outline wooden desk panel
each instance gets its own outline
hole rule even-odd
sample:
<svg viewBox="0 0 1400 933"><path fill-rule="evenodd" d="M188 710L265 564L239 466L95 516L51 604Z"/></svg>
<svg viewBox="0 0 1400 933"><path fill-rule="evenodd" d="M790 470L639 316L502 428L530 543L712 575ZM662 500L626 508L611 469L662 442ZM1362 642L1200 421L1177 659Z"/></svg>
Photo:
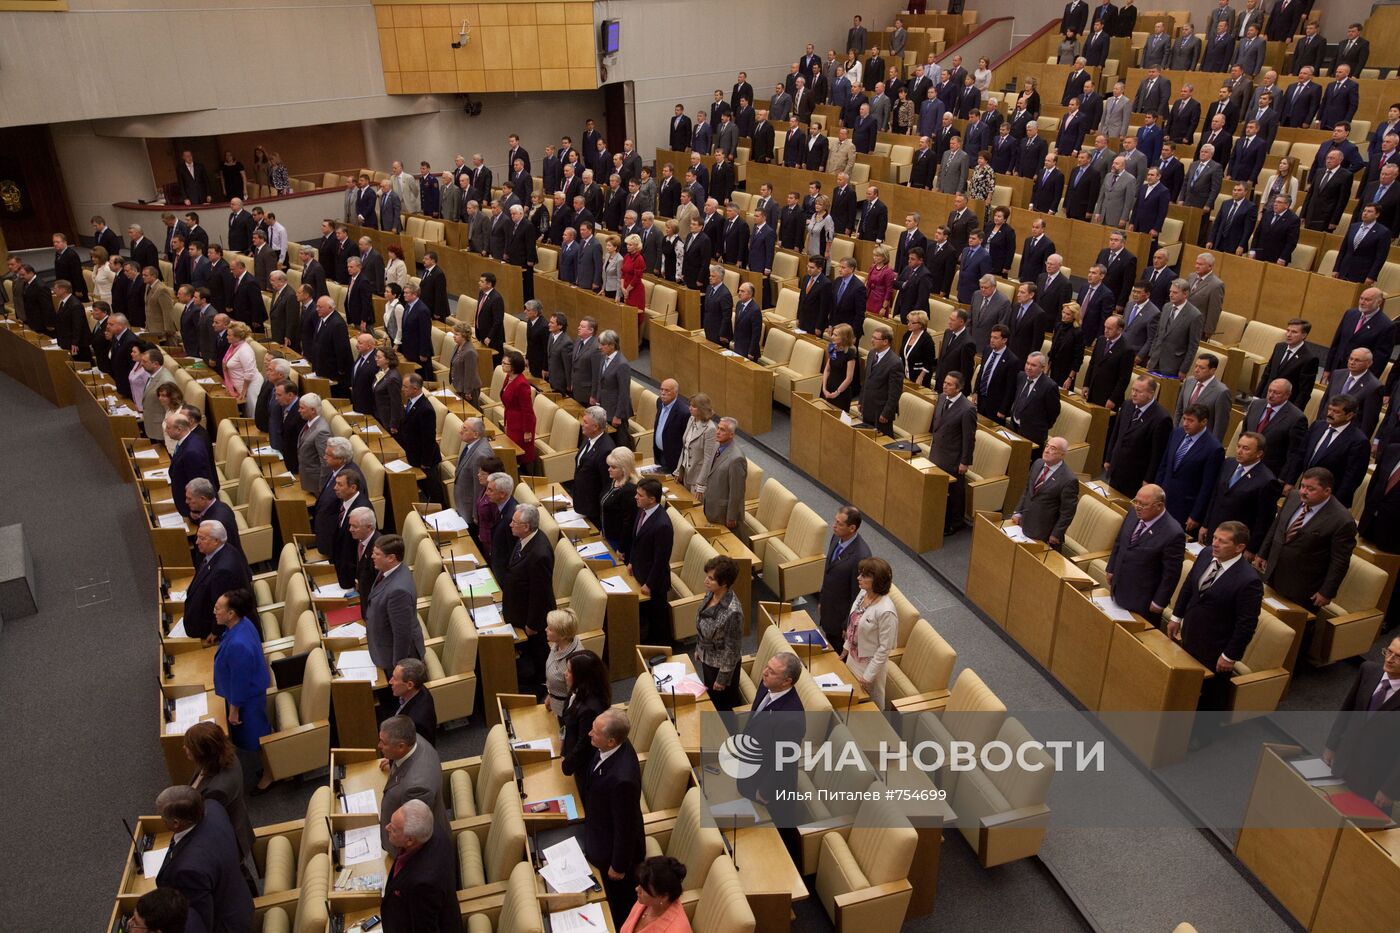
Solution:
<svg viewBox="0 0 1400 933"><path fill-rule="evenodd" d="M1156 629L1135 632L1118 624L1113 631L1100 704L1101 717L1148 767L1155 768L1180 761L1185 757L1192 717L1169 715L1175 712L1189 712L1196 708L1202 683L1209 672L1162 632ZM1169 714L1152 718L1150 712L1163 712ZM1113 715L1122 710L1126 715Z"/></svg>
<svg viewBox="0 0 1400 933"><path fill-rule="evenodd" d="M1319 333L1324 334L1334 332L1345 311L1356 306L1361 290L1360 284L1318 275L1311 275L1307 281L1307 288L1302 310Z"/></svg>
<svg viewBox="0 0 1400 933"><path fill-rule="evenodd" d="M836 414L826 414L820 424L820 465L813 475L839 498L849 501L851 497L855 435L856 431L852 426L844 424Z"/></svg>
<svg viewBox="0 0 1400 933"><path fill-rule="evenodd" d="M698 363L699 345L685 329L677 326L652 323L649 327L649 333L652 375L658 382L666 378L675 378L682 388L682 393L691 394L700 387Z"/></svg>
<svg viewBox="0 0 1400 933"><path fill-rule="evenodd" d="M823 476L821 469L822 446L821 435L823 420L833 417L825 412L832 410L829 404L808 394L796 393L792 396L789 458L793 465L814 478Z"/></svg>
<svg viewBox="0 0 1400 933"><path fill-rule="evenodd" d="M1090 600L1090 593L1073 587L1066 587L1061 596L1057 636L1049 667L1056 678L1090 710L1098 709L1099 705L1115 623Z"/></svg>
<svg viewBox="0 0 1400 933"><path fill-rule="evenodd" d="M853 487L850 500L869 520L881 525L885 525L887 516L886 488L892 455L883 448L882 442L889 443L889 438L870 432L856 432L853 442Z"/></svg>
<svg viewBox="0 0 1400 933"><path fill-rule="evenodd" d="M964 589L968 598L999 625L1006 628L1015 556L1018 548L1000 529L1000 522L990 513L978 512L973 519L972 539L969 567Z"/></svg>
<svg viewBox="0 0 1400 933"><path fill-rule="evenodd" d="M920 552L942 548L949 475L936 467L924 472L901 458L890 455L888 462L888 476L886 484L885 526L896 537Z"/></svg>
<svg viewBox="0 0 1400 933"><path fill-rule="evenodd" d="M1316 933L1352 933L1359 930L1383 929L1394 925L1394 893L1400 889L1400 862L1395 858L1400 849L1400 839L1394 829L1370 833L1350 825L1342 829L1311 928Z"/></svg>
<svg viewBox="0 0 1400 933"><path fill-rule="evenodd" d="M1001 510L1006 515L1013 513L1025 488L1032 459L1031 454L1034 445L1027 439L1017 434L1009 428L1001 426L984 417L978 416L978 430L992 432L997 438L1011 447L1011 454L1007 464L1008 486Z"/></svg>
<svg viewBox="0 0 1400 933"><path fill-rule="evenodd" d="M1055 560L1059 553L1045 548L1018 546L1013 559L1012 578L1014 582L1009 600L1006 627L1008 633L1045 667L1049 667L1054 645L1062 586L1065 580L1060 574L1068 570L1063 559ZM1076 578L1085 576L1075 569Z"/></svg>
<svg viewBox="0 0 1400 933"><path fill-rule="evenodd" d="M1305 293L1314 275L1306 271L1280 266L1275 263L1260 263L1254 260L1254 264L1263 268L1262 283L1258 293L1258 301L1254 316L1256 320L1282 328L1286 326L1288 320L1302 316L1305 302ZM1326 333L1335 330L1335 324L1330 329L1320 331ZM1318 323L1313 325L1325 329L1325 324ZM1227 293L1233 298L1233 291ZM1340 321L1340 312L1336 318Z"/></svg>

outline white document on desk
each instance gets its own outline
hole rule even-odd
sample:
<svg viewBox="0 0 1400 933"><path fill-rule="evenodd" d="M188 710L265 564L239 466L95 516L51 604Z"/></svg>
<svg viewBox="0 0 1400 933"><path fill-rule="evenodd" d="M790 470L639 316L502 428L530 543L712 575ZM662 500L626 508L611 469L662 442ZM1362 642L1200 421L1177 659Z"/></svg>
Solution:
<svg viewBox="0 0 1400 933"><path fill-rule="evenodd" d="M426 523L436 530L444 532L466 530L468 523L455 509L447 509L428 515L425 519Z"/></svg>
<svg viewBox="0 0 1400 933"><path fill-rule="evenodd" d="M527 751L544 751L548 752L552 755L554 751L553 743L551 738L541 738L515 741L511 743L512 749L516 751L526 750Z"/></svg>
<svg viewBox="0 0 1400 933"><path fill-rule="evenodd" d="M189 637L185 628L184 619L182 618L172 626L167 634L167 638L185 638Z"/></svg>
<svg viewBox="0 0 1400 933"><path fill-rule="evenodd" d="M1092 601L1111 621L1131 621L1133 617L1131 612L1118 605L1111 596L1098 596L1092 597Z"/></svg>
<svg viewBox="0 0 1400 933"><path fill-rule="evenodd" d="M345 813L354 814L369 814L378 812L374 791L370 788L347 796L343 800Z"/></svg>
<svg viewBox="0 0 1400 933"><path fill-rule="evenodd" d="M178 512L160 514L157 518L158 527L172 529L186 529L186 523L185 518Z"/></svg>
<svg viewBox="0 0 1400 933"><path fill-rule="evenodd" d="M202 691L201 693L175 698L175 718L180 719L198 719L209 714L208 694Z"/></svg>
<svg viewBox="0 0 1400 933"><path fill-rule="evenodd" d="M567 506L572 505L572 499L568 495L560 493L544 497L540 501L544 503Z"/></svg>
<svg viewBox="0 0 1400 933"><path fill-rule="evenodd" d="M176 603L183 603L186 599L187 594L185 590L176 590L172 589L169 592L167 597L168 601Z"/></svg>
<svg viewBox="0 0 1400 933"><path fill-rule="evenodd" d="M626 594L632 592L626 580L620 577L609 577L600 579L599 581L605 592L617 594Z"/></svg>
<svg viewBox="0 0 1400 933"><path fill-rule="evenodd" d="M588 527L588 520L572 509L565 509L554 513L554 517L559 528L584 529Z"/></svg>
<svg viewBox="0 0 1400 933"><path fill-rule="evenodd" d="M356 622L350 622L335 627L328 632L328 637L336 638L355 639L360 639L366 637L366 628L362 623Z"/></svg>
<svg viewBox="0 0 1400 933"><path fill-rule="evenodd" d="M169 480L169 472L168 468L159 468L154 470L144 471L142 475L144 479L165 480Z"/></svg>
<svg viewBox="0 0 1400 933"><path fill-rule="evenodd" d="M347 589L341 586L337 583L318 585L312 592L312 597L320 599L345 599L357 595L357 591L353 589Z"/></svg>
<svg viewBox="0 0 1400 933"><path fill-rule="evenodd" d="M342 863L347 866L376 861L383 861L383 852L380 846L380 830L377 824L345 831L345 842L342 851Z"/></svg>
<svg viewBox="0 0 1400 933"><path fill-rule="evenodd" d="M133 452L133 459L158 459L158 452L153 448L146 448Z"/></svg>
<svg viewBox="0 0 1400 933"><path fill-rule="evenodd" d="M474 608L472 612L473 621L477 629L497 627L505 624L501 614L500 608L495 602Z"/></svg>
<svg viewBox="0 0 1400 933"><path fill-rule="evenodd" d="M1288 606L1276 598L1266 596L1263 601L1268 608L1276 612L1288 611Z"/></svg>
<svg viewBox="0 0 1400 933"><path fill-rule="evenodd" d="M826 690L846 691L850 689L848 685L835 673L829 672L815 676L814 681L818 687L825 691Z"/></svg>
<svg viewBox="0 0 1400 933"><path fill-rule="evenodd" d="M849 413L844 411L841 411L840 418L841 423L848 426L852 426L854 422Z"/></svg>
<svg viewBox="0 0 1400 933"><path fill-rule="evenodd" d="M591 558L603 558L609 556L609 550L606 542L595 542L586 544L580 544L577 549L580 556L586 559Z"/></svg>
<svg viewBox="0 0 1400 933"><path fill-rule="evenodd" d="M168 853L169 847L148 850L142 854L142 873L145 878L153 882L156 878Z"/></svg>
<svg viewBox="0 0 1400 933"><path fill-rule="evenodd" d="M658 683L678 682L687 675L686 666L681 662L664 662L651 667L651 673Z"/></svg>
<svg viewBox="0 0 1400 933"><path fill-rule="evenodd" d="M550 927L554 933L581 933L606 929L606 924L600 903L589 903L580 907L560 912L552 912L548 915Z"/></svg>
<svg viewBox="0 0 1400 933"><path fill-rule="evenodd" d="M594 880L586 859L576 837L571 836L554 845L544 848L541 853L545 863L538 872L556 891L563 893L574 893L587 890L593 886Z"/></svg>
<svg viewBox="0 0 1400 933"><path fill-rule="evenodd" d="M1031 541L1025 534L1019 525L1005 525L1001 527L1002 532L1010 539L1015 542L1023 543Z"/></svg>
<svg viewBox="0 0 1400 933"><path fill-rule="evenodd" d="M402 473L407 472L412 469L410 465L401 459L396 459L384 464L384 468L388 471L394 473Z"/></svg>
<svg viewBox="0 0 1400 933"><path fill-rule="evenodd" d="M336 658L336 665L341 669L361 667L374 667L369 651L363 649L342 651Z"/></svg>
<svg viewBox="0 0 1400 933"><path fill-rule="evenodd" d="M1193 541L1188 541L1185 546L1186 551L1195 557L1199 556L1205 547L1203 544Z"/></svg>

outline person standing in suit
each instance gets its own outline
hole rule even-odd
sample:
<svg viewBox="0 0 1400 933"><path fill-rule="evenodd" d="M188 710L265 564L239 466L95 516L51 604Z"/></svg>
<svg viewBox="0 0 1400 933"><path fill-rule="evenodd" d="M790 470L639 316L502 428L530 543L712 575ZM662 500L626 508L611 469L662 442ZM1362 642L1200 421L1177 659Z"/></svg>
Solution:
<svg viewBox="0 0 1400 933"><path fill-rule="evenodd" d="M1141 615L1153 624L1157 624L1180 578L1180 571L1184 558L1184 530L1166 508L1165 494L1161 487L1150 483L1141 487L1134 496L1133 509L1125 518L1106 566L1107 579L1114 601L1123 608Z"/></svg>
<svg viewBox="0 0 1400 933"><path fill-rule="evenodd" d="M1364 661L1328 735L1322 758L1336 774L1344 779L1349 789L1388 813L1400 795L1400 772L1394 756L1399 721L1393 714L1400 706L1400 637L1392 639L1382 651L1382 662Z"/></svg>
<svg viewBox="0 0 1400 933"><path fill-rule="evenodd" d="M1333 473L1325 467L1306 468L1286 497L1254 561L1255 567L1263 573L1265 582L1286 598L1304 607L1321 608L1334 599L1349 568L1351 556L1356 544L1357 526L1348 509L1333 493Z"/></svg>
<svg viewBox="0 0 1400 933"><path fill-rule="evenodd" d="M657 408L653 434L653 453L655 462L666 473L674 473L679 462L683 445L683 437L687 423L690 419L690 407L686 398L680 396L678 382L671 377L661 381L658 391Z"/></svg>
<svg viewBox="0 0 1400 933"><path fill-rule="evenodd" d="M1125 397L1132 372L1134 353L1123 333L1125 320L1119 315L1110 315L1105 321L1102 339L1096 341L1083 385L1085 399L1091 404L1104 406L1111 412L1116 412Z"/></svg>
<svg viewBox="0 0 1400 933"><path fill-rule="evenodd" d="M1301 409L1308 402L1314 385L1317 381L1320 361L1316 352L1306 340L1312 328L1310 322L1300 318L1288 320L1285 329L1284 340L1276 344L1265 366L1255 393L1257 397L1264 397L1275 380L1283 379L1290 383L1290 400Z"/></svg>
<svg viewBox="0 0 1400 933"><path fill-rule="evenodd" d="M219 483L209 446L202 436L194 431L195 422L183 412L170 412L165 415L162 426L166 446L170 451L168 478L172 498L180 515L189 517L189 507L186 500L186 485L194 478L205 478L217 488Z"/></svg>
<svg viewBox="0 0 1400 933"><path fill-rule="evenodd" d="M1135 202L1138 185L1137 179L1130 173L1126 171L1126 161L1123 156L1116 156L1112 162L1112 167L1103 180L1098 200L1094 207L1093 221L1111 227L1125 227Z"/></svg>
<svg viewBox="0 0 1400 933"><path fill-rule="evenodd" d="M1015 389L1022 362L1008 347L1010 329L1001 322L991 327L988 343L982 352L982 364L976 378L971 384L974 389L968 396L975 405L979 414L1000 424L1007 422L1015 396Z"/></svg>
<svg viewBox="0 0 1400 933"><path fill-rule="evenodd" d="M972 466L977 430L976 408L962 393L964 381L962 373L950 372L944 376L941 395L936 404L932 426L929 459L953 479L948 491L944 524L944 537L957 533L965 527L966 472Z"/></svg>
<svg viewBox="0 0 1400 933"><path fill-rule="evenodd" d="M1027 484L1012 516L1013 523L1020 526L1026 536L1034 540L1046 542L1050 547L1058 550L1063 541L1065 533L1077 510L1078 496L1078 479L1064 461L1069 444L1063 437L1050 437L1043 446L1041 458L1032 463L1028 473Z"/></svg>
<svg viewBox="0 0 1400 933"><path fill-rule="evenodd" d="M426 664L415 658L402 658L396 665L389 680L389 686L393 699L385 706L388 716L406 716L411 719L420 738L435 746L437 719L434 701L431 693L425 686L428 678Z"/></svg>
<svg viewBox="0 0 1400 933"><path fill-rule="evenodd" d="M722 417L717 425L715 435L716 446L704 493L700 496L706 520L713 524L722 525L732 530L737 528L744 511L747 470L747 460L735 439L739 426L734 417Z"/></svg>
<svg viewBox="0 0 1400 933"><path fill-rule="evenodd" d="M936 357L932 336L928 331L929 322L927 312L911 311L908 317L909 329L906 333L901 355L905 362L905 373L908 380L924 386L941 386L945 375L954 371L963 375L963 388L970 388L976 364L976 347L972 331L968 325L968 314L964 309L956 308L949 313L941 345L942 357Z"/></svg>
<svg viewBox="0 0 1400 933"><path fill-rule="evenodd" d="M1355 347L1365 347L1373 353L1372 373L1378 377L1391 355L1395 342L1395 324L1382 310L1383 295L1380 289L1372 287L1363 290L1358 300L1358 306L1345 312L1335 331L1322 370L1324 382L1330 377L1330 373L1343 367ZM1391 392L1395 381L1393 377L1387 384L1387 395Z"/></svg>
<svg viewBox="0 0 1400 933"><path fill-rule="evenodd" d="M1321 170L1311 187L1301 213L1307 229L1329 232L1335 232L1350 195L1353 174L1342 167L1343 154L1341 149L1333 149L1325 156L1325 168Z"/></svg>
<svg viewBox="0 0 1400 933"><path fill-rule="evenodd" d="M615 440L624 446L632 446L628 424L633 412L630 393L631 371L629 361L619 351L620 339L615 331L605 330L598 336L599 352L594 391L589 403L603 408L607 416L607 422L615 432Z"/></svg>
<svg viewBox="0 0 1400 933"><path fill-rule="evenodd" d="M580 319L576 332L577 336L571 347L572 360L568 382L573 398L581 405L587 406L594 403L590 400L595 397L596 374L601 364L601 356L598 340L595 336L597 323L591 316ZM566 327L566 320L560 328Z"/></svg>
<svg viewBox="0 0 1400 933"><path fill-rule="evenodd" d="M479 277L475 332L481 344L492 351L494 365L500 364L505 342L504 320L505 310L504 300L496 288L496 277L494 273L484 272ZM421 332L415 344L423 357L423 370L426 378L431 378L431 343L430 334L422 328L431 329L431 321L426 307L421 307L418 326ZM410 314L416 305L407 305L405 311L405 336L409 329Z"/></svg>
<svg viewBox="0 0 1400 933"><path fill-rule="evenodd" d="M378 537L374 543L372 558L377 574L371 589L369 603L365 611L366 641L373 663L385 672L386 679L391 676L399 660L406 658L423 659L424 647L421 627L418 623L416 606L417 594L411 571L403 566L404 542L399 535L386 534Z"/></svg>
<svg viewBox="0 0 1400 933"><path fill-rule="evenodd" d="M641 771L636 753L628 738L631 726L626 714L618 709L608 709L596 716L589 736L593 751L575 775L587 817L584 821L583 848L585 856L601 875L614 924L620 929L636 901L635 868L645 857L645 837L641 804Z"/></svg>
<svg viewBox="0 0 1400 933"><path fill-rule="evenodd" d="M448 823L442 790L441 758L435 747L427 741L420 741L414 721L406 715L397 715L388 718L379 725L377 747L381 757L379 761L380 770L388 775L382 792L380 810L381 847L395 860L400 853L388 831L393 816L408 800L418 801L428 809L436 830L448 834Z"/></svg>
<svg viewBox="0 0 1400 933"><path fill-rule="evenodd" d="M410 798L390 814L384 826L384 834L393 850L398 853L384 883L380 910L384 933L413 933L449 929L461 923L456 893L457 875L453 837L446 827L438 825L431 807L421 799Z"/></svg>
<svg viewBox="0 0 1400 933"><path fill-rule="evenodd" d="M1243 658L1257 626L1264 590L1258 571L1244 558L1250 530L1241 522L1227 521L1214 531L1209 559L1203 551L1188 573L1167 625L1168 636L1179 640L1190 655L1215 675L1203 683L1197 709L1206 715L1196 717L1191 746L1198 748L1210 742L1223 722L1218 713L1227 710L1232 676L1237 662Z"/></svg>
<svg viewBox="0 0 1400 933"><path fill-rule="evenodd" d="M188 903L189 915L198 917L203 929L215 933L245 933L253 928L252 893L243 873L236 834L224 806L215 800L206 801L200 791L188 785L175 785L165 789L156 798L155 807L166 829L179 839L169 847L155 880L157 887L178 890Z"/></svg>
<svg viewBox="0 0 1400 933"><path fill-rule="evenodd" d="M1128 403L1115 419L1112 438L1105 455L1104 472L1111 486L1126 495L1137 491L1147 479L1156 477L1172 428L1172 417L1155 400L1157 381L1149 376L1133 378L1129 391Z"/></svg>
<svg viewBox="0 0 1400 933"><path fill-rule="evenodd" d="M1260 261L1286 266L1292 261L1293 253L1298 243L1301 224L1299 217L1289 209L1291 201L1288 193L1274 195L1269 209L1262 214L1255 230L1249 256Z"/></svg>
<svg viewBox="0 0 1400 933"><path fill-rule="evenodd" d="M1379 209L1376 204L1368 204L1363 207L1360 221L1353 223L1343 236L1341 248L1332 277L1352 282L1359 282L1369 287L1374 284L1387 258L1393 232L1378 223Z"/></svg>
<svg viewBox="0 0 1400 933"><path fill-rule="evenodd" d="M613 437L607 434L606 427L608 420L606 412L601 406L595 405L586 409L579 420L583 438L579 445L572 491L575 510L588 519L596 527L601 526L601 502L602 494L609 484L606 460L616 445Z"/></svg>
<svg viewBox="0 0 1400 933"><path fill-rule="evenodd" d="M1299 461L1303 454L1308 426L1306 417L1301 409L1289 400L1292 387L1287 379L1279 378L1270 381L1263 397L1257 398L1249 405L1241 425L1242 432L1258 432L1266 439L1264 462L1279 479L1301 472Z"/></svg>
<svg viewBox="0 0 1400 933"><path fill-rule="evenodd" d="M1190 532L1204 522L1218 473L1224 458L1222 445L1207 428L1211 416L1210 409L1202 404L1189 404L1168 441L1156 475L1156 483L1164 489L1170 514Z"/></svg>
<svg viewBox="0 0 1400 933"><path fill-rule="evenodd" d="M311 343L308 358L316 374L332 382L334 395L341 398L348 398L350 394L350 376L353 363L346 322L336 311L333 301L327 296L316 300L317 327L309 337L303 337L303 344Z"/></svg>
<svg viewBox="0 0 1400 933"><path fill-rule="evenodd" d="M1151 371L1169 375L1174 374L1184 379L1187 373L1187 360L1194 360L1199 344L1203 323L1202 313L1187 301L1189 286L1187 280L1178 278L1171 284L1169 295L1169 301L1160 314L1156 336L1148 353L1147 368Z"/></svg>
<svg viewBox="0 0 1400 933"><path fill-rule="evenodd" d="M874 427L880 434L890 437L894 436L893 423L898 412L899 401L903 388L903 361L892 349L893 332L885 325L878 325L871 334L871 344L859 400L861 419Z"/></svg>
<svg viewBox="0 0 1400 933"><path fill-rule="evenodd" d="M539 532L539 508L533 504L519 503L509 520L509 532L515 540L502 586L503 599L502 608L505 621L524 630L527 637L520 650L520 684L541 691L545 681L545 660L549 651L545 634L547 616L556 606L552 584L554 553L547 538Z"/></svg>
<svg viewBox="0 0 1400 933"><path fill-rule="evenodd" d="M1048 361L1044 353L1035 350L1026 356L1022 373L1017 376L1007 423L1017 432L1033 443L1033 455L1038 455L1039 448L1045 443L1050 429L1058 418L1061 408L1059 389L1047 375Z"/></svg>
<svg viewBox="0 0 1400 933"><path fill-rule="evenodd" d="M1263 461L1267 441L1262 434L1246 431L1239 436L1235 448L1236 456L1223 462L1204 522L1188 522L1186 528L1188 535L1194 535L1199 544L1207 544L1221 524L1232 521L1242 523L1248 530L1245 557L1251 561L1260 548L1276 513L1282 485L1276 475Z"/></svg>
<svg viewBox="0 0 1400 933"><path fill-rule="evenodd" d="M1333 479L1333 494L1349 510L1355 492L1364 478L1370 455L1369 439L1355 424L1358 407L1356 400L1349 395L1338 395L1329 400L1324 418L1316 420L1307 434L1299 454L1290 464L1290 472L1284 475L1286 494L1300 478L1294 472L1301 469L1303 477L1311 467L1326 467Z"/></svg>
<svg viewBox="0 0 1400 933"><path fill-rule="evenodd" d="M375 337L370 332L361 332L355 339L356 356L351 368L351 398L352 408L356 413L373 416L376 412L375 399L375 379L378 369L375 360L377 351ZM397 427L386 423L382 426L386 428Z"/></svg>
<svg viewBox="0 0 1400 933"><path fill-rule="evenodd" d="M478 417L464 418L458 434L462 445L458 455L454 480L454 503L459 514L468 521L475 533L475 504L481 492L478 474L482 463L493 454L489 441L484 437L484 420Z"/></svg>
<svg viewBox="0 0 1400 933"><path fill-rule="evenodd" d="M1232 391L1216 378L1219 360L1214 354L1202 353L1196 358L1191 375L1184 380L1178 396L1174 419L1179 422L1188 407L1198 404L1205 406L1209 412L1212 433L1223 443L1228 437Z"/></svg>
<svg viewBox="0 0 1400 933"><path fill-rule="evenodd" d="M1016 290L1016 304L1008 309L1003 320L1010 332L1009 347L1018 359L1025 360L1042 346L1045 334L1050 329L1051 317L1036 301L1037 287L1034 283L1022 282Z"/></svg>
<svg viewBox="0 0 1400 933"><path fill-rule="evenodd" d="M674 530L663 500L664 492L660 481L649 476L637 484L635 495L637 516L629 550L625 557L629 574L637 581L644 597L639 607L642 636L651 644L668 645L672 640L670 610L667 600L670 589L670 557L673 544Z"/></svg>
<svg viewBox="0 0 1400 933"><path fill-rule="evenodd" d="M859 532L864 516L853 506L845 505L838 508L831 524L832 537L828 543L821 587L818 598L819 625L828 643L838 652L842 649L848 613L858 591L856 572L861 561L871 556L870 548Z"/></svg>
<svg viewBox="0 0 1400 933"><path fill-rule="evenodd" d="M566 315L561 312L554 312L547 318L546 363L543 376L548 382L552 390L564 394L569 394L570 383L573 367L573 342L567 333L568 320Z"/></svg>
<svg viewBox="0 0 1400 933"><path fill-rule="evenodd" d="M1327 381L1327 386L1320 404L1320 410L1326 411L1332 399L1341 396L1350 396L1357 404L1358 415L1355 423L1367 437L1373 435L1379 422L1382 397L1382 385L1371 371L1373 361L1371 351L1362 346L1352 350L1345 367L1331 373Z"/></svg>
<svg viewBox="0 0 1400 933"><path fill-rule="evenodd" d="M404 451L406 462L427 474L419 483L429 502L441 502L445 500L438 468L442 458L437 436L436 417L432 404L424 393L422 376L412 372L403 381L404 411L396 437ZM531 451L526 450L526 460Z"/></svg>

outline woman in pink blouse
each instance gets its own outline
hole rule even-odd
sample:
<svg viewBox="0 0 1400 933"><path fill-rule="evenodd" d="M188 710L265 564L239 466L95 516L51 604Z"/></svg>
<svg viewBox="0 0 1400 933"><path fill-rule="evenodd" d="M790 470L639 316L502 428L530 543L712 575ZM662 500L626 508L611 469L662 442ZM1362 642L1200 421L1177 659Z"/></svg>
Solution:
<svg viewBox="0 0 1400 933"><path fill-rule="evenodd" d="M251 336L251 329L244 322L233 322L228 328L229 347L223 358L224 377L223 382L225 388L244 408L247 417L252 417L264 377L258 369L253 350L248 341Z"/></svg>
<svg viewBox="0 0 1400 933"><path fill-rule="evenodd" d="M687 872L685 865L675 858L664 856L655 856L645 860L636 870L637 885L636 890L637 899L621 928L620 933L690 933L692 928L679 899L683 891L683 882Z"/></svg>
<svg viewBox="0 0 1400 933"><path fill-rule="evenodd" d="M895 273L890 263L889 249L882 245L875 247L873 263L867 274L866 283L868 293L866 313L889 316Z"/></svg>

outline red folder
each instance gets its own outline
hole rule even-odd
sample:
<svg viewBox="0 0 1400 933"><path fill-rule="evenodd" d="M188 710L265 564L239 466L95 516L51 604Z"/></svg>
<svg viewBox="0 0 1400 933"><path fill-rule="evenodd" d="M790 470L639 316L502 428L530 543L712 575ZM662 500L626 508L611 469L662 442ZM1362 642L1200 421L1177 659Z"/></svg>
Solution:
<svg viewBox="0 0 1400 933"><path fill-rule="evenodd" d="M362 620L361 608L358 603L340 608L326 611L325 616L328 630L348 623Z"/></svg>
<svg viewBox="0 0 1400 933"><path fill-rule="evenodd" d="M1393 822L1388 814L1369 801L1352 792L1343 792L1327 795L1328 802L1343 816L1358 823L1374 826L1388 826Z"/></svg>

